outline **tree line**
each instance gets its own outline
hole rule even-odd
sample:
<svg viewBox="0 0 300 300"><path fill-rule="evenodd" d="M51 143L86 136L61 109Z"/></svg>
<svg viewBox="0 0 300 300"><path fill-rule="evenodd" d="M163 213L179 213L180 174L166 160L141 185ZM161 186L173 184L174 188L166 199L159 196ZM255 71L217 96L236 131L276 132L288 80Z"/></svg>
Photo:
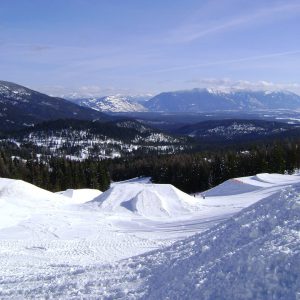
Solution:
<svg viewBox="0 0 300 300"><path fill-rule="evenodd" d="M78 161L46 155L37 157L31 148L19 148L13 145L3 144L0 148L0 177L4 177L24 180L51 191L58 191L70 188L95 188L103 191L109 187L111 181L119 181L141 176L150 176L154 183L169 183L188 193L200 192L210 188L230 178L253 175L264 172L277 173L291 173L296 169L300 169L300 139L290 139L263 144L255 144L246 148L228 148L192 153L183 153L168 155L142 155L138 157L128 157L106 160L91 159Z"/></svg>
<svg viewBox="0 0 300 300"><path fill-rule="evenodd" d="M55 192L65 190L69 188L77 189L82 188L88 188L99 189L103 191L109 188L110 182L110 177L103 162L98 160L94 160L74 161L66 158L44 157L35 158L31 157L25 159L18 156L11 156L7 150L7 149L0 148L0 177L16 179L21 179L45 189Z"/></svg>
<svg viewBox="0 0 300 300"><path fill-rule="evenodd" d="M133 159L129 158L125 159L111 160L106 163L112 180L118 181L140 176L147 176L152 177L152 181L156 183L169 183L188 193L192 193L206 190L215 186L230 178L254 175L258 173L291 173L296 169L300 169L300 142L290 141L286 143L280 141L264 144L254 145L247 150L235 149L227 149L204 152L158 156L142 157Z"/></svg>

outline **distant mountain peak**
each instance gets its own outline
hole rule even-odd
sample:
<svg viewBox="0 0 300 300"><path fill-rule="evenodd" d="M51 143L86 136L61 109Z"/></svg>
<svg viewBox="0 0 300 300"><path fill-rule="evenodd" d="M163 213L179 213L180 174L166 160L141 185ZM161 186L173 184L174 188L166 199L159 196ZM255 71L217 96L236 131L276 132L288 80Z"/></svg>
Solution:
<svg viewBox="0 0 300 300"><path fill-rule="evenodd" d="M145 103L146 108L153 112L206 112L231 110L236 111L252 111L266 109L266 110L279 109L287 109L294 110L300 108L300 96L297 95L291 92L283 91L256 91L236 89L221 90L208 88L206 89L198 89L196 88L191 90L160 93Z"/></svg>
<svg viewBox="0 0 300 300"><path fill-rule="evenodd" d="M43 121L52 120L71 118L86 120L110 120L111 118L99 112L97 112L88 108L81 107L64 99L46 95L17 84L5 81L0 81L0 128L4 131L24 128Z"/></svg>
<svg viewBox="0 0 300 300"><path fill-rule="evenodd" d="M82 98L76 99L70 99L71 101L83 106L91 108L98 111L105 112L144 112L148 110L141 104L150 98L147 96L127 96L119 94L97 98L97 97Z"/></svg>

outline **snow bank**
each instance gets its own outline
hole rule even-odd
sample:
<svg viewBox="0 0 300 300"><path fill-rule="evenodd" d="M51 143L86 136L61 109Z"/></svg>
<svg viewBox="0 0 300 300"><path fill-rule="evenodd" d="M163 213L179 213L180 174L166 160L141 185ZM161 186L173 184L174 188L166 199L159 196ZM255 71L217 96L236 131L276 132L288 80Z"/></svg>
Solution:
<svg viewBox="0 0 300 300"><path fill-rule="evenodd" d="M67 189L67 190L59 192L57 194L70 198L72 201L72 203L77 204L84 203L92 200L102 194L103 193L99 190L95 189Z"/></svg>
<svg viewBox="0 0 300 300"><path fill-rule="evenodd" d="M133 214L145 217L150 218L179 217L200 209L200 205L196 199L184 193L173 186L168 184L145 184L136 182L132 183L129 182L115 185L107 191L95 199L90 204L97 205L102 211L107 213L128 214Z"/></svg>

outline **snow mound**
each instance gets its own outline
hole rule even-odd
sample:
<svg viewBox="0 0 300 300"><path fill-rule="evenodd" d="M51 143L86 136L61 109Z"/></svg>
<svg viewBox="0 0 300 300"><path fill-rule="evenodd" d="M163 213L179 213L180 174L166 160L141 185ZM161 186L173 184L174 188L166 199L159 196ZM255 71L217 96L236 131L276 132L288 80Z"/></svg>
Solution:
<svg viewBox="0 0 300 300"><path fill-rule="evenodd" d="M236 178L230 179L215 187L203 193L207 196L224 196L241 194L256 191L265 188L296 183L300 181L300 177L295 175L290 175L262 173L263 174L258 174L254 176Z"/></svg>
<svg viewBox="0 0 300 300"><path fill-rule="evenodd" d="M299 182L299 179L300 177L296 175L291 175L275 174L264 173L260 174L257 174L255 177L256 180L259 181L268 183L273 184L285 184Z"/></svg>
<svg viewBox="0 0 300 300"><path fill-rule="evenodd" d="M246 193L254 191L261 189L261 186L248 183L238 179L230 179L215 187L205 192L205 196L213 196L211 197L219 196L238 195L236 194Z"/></svg>
<svg viewBox="0 0 300 300"><path fill-rule="evenodd" d="M53 193L37 187L21 180L17 180L2 178L0 178L0 228L10 227L19 223L19 222L28 218L37 210L48 210L55 209L58 205L63 203L65 197L60 196Z"/></svg>
<svg viewBox="0 0 300 300"><path fill-rule="evenodd" d="M22 207L28 207L33 209L37 207L52 206L58 203L64 199L60 196L31 184L21 180L17 180L11 179L0 178L0 197L1 201L6 200L17 205L21 208Z"/></svg>
<svg viewBox="0 0 300 300"><path fill-rule="evenodd" d="M72 201L72 203L77 204L84 203L92 200L102 194L103 193L99 190L95 189L67 189L67 190L59 192L57 194L70 198Z"/></svg>
<svg viewBox="0 0 300 300"><path fill-rule="evenodd" d="M179 217L200 209L200 206L198 202L195 198L188 195L169 184L148 184L138 183L124 183L115 185L107 191L89 203L98 205L102 211L109 213L126 214L133 214L149 218Z"/></svg>

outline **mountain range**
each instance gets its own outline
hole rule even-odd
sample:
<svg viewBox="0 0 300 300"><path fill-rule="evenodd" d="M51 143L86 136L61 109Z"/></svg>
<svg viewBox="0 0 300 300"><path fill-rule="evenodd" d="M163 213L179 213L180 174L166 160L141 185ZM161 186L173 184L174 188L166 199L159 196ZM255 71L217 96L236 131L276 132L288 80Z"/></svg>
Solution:
<svg viewBox="0 0 300 300"><path fill-rule="evenodd" d="M52 97L38 92L14 83L4 81L0 81L0 127L2 131L18 129L26 127L30 127L34 124L44 121L60 119L70 119L93 120L106 121L112 118L100 112L84 107L75 104L62 98Z"/></svg>
<svg viewBox="0 0 300 300"><path fill-rule="evenodd" d="M186 113L222 111L251 111L262 110L285 109L294 110L300 108L300 96L291 92L283 91L262 91L240 90L234 90L227 92L210 89L194 89L188 90L161 93L153 97L147 96L134 96L112 95L98 98L94 97L81 98L77 99L71 98L69 100L77 104L100 111L114 113L123 112L151 112Z"/></svg>
<svg viewBox="0 0 300 300"><path fill-rule="evenodd" d="M0 123L2 132L21 129L46 121L51 121L61 119L97 120L104 122L114 120L117 118L106 113L127 113L172 113L227 112L245 112L269 110L296 110L300 108L300 96L290 92L280 91L274 92L239 90L227 92L223 92L209 89L196 89L184 91L170 92L161 93L149 99L150 95L134 96L130 96L114 95L98 98L65 99L46 95L17 84L5 81L0 81ZM186 128L184 134L191 135ZM139 119L139 117L133 117L133 119ZM191 133L194 129L190 128Z"/></svg>
<svg viewBox="0 0 300 300"><path fill-rule="evenodd" d="M246 111L278 109L290 109L292 110L300 108L300 96L290 92L282 91L271 92L265 91L258 91L240 90L228 92L224 92L207 89L194 89L192 90L161 93L145 102L145 106L149 111L162 112L206 112L230 110L241 111Z"/></svg>

